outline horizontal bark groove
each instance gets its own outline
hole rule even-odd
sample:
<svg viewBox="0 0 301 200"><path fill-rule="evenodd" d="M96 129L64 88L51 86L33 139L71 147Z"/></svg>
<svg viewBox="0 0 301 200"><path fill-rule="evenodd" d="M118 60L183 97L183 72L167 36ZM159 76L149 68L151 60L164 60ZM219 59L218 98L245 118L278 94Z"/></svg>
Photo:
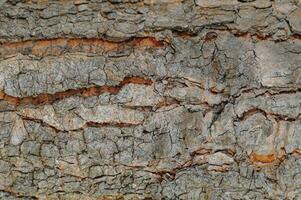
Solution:
<svg viewBox="0 0 301 200"><path fill-rule="evenodd" d="M79 95L85 97L98 96L103 93L116 94L120 91L122 87L126 85L131 83L134 84L151 85L152 83L151 79L146 79L142 77L127 77L116 86L106 86L108 85L100 86L92 86L87 88L71 89L67 90L69 91L58 92L54 94L40 94L34 97L23 97L23 98L11 96L6 94L2 91L0 91L0 100L4 100L10 104L18 106L21 105L40 105L51 104L55 102L75 95Z"/></svg>
<svg viewBox="0 0 301 200"><path fill-rule="evenodd" d="M32 55L40 57L53 56L58 56L64 53L74 53L78 52L87 53L100 54L107 53L119 50L126 47L143 48L156 48L163 47L167 44L171 42L170 39L166 38L162 40L158 40L153 37L134 37L125 41L120 42L116 42L108 40L104 38L61 38L41 39L37 39L13 42L4 42L0 43L0 56L4 57L20 53L24 55ZM259 41L272 41L272 36L268 35L260 35L256 33L252 34L247 32L240 32L240 30L230 29L221 29L217 30L208 31L201 39L205 41L211 41L215 40L218 35L227 32L233 34L233 36L245 39ZM187 32L176 32L176 35L188 40L196 36L195 34ZM295 33L285 40L300 40L301 36Z"/></svg>
<svg viewBox="0 0 301 200"><path fill-rule="evenodd" d="M4 43L0 44L0 56L4 57L6 56L13 55L19 53L26 55L33 55L41 57L50 56L58 56L69 51L70 53L77 52L92 53L96 54L105 53L112 51L117 51L121 48L126 46L130 46L138 48L153 47L164 47L164 41L159 41L152 37L147 37L145 38L134 38L127 41L121 42L116 42L108 41L103 39L95 38L59 38L51 39L29 40L25 41Z"/></svg>

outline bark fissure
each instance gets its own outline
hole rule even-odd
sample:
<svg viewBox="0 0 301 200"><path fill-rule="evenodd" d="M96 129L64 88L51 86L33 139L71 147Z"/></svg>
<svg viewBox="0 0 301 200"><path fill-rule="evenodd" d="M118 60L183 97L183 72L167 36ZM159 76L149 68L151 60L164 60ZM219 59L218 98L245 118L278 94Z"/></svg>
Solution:
<svg viewBox="0 0 301 200"><path fill-rule="evenodd" d="M34 97L15 97L4 93L4 92L0 91L0 100L3 100L13 105L19 106L20 105L39 105L52 104L57 101L73 96L78 95L82 97L87 97L98 96L104 93L115 94L117 94L121 89L124 86L131 83L133 84L150 85L153 83L150 79L146 79L142 77L126 77L125 79L120 82L117 86L110 86L106 85L102 86L93 86L85 88L72 89L66 90L68 91L59 92L52 94L40 94Z"/></svg>

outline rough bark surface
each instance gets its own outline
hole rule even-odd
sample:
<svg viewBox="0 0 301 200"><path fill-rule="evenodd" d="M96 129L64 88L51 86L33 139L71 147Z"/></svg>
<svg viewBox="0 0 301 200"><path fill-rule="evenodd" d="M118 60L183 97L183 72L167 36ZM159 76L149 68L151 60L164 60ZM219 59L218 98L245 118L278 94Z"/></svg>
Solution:
<svg viewBox="0 0 301 200"><path fill-rule="evenodd" d="M265 199L286 200L301 199L301 0L75 0L48 1L0 0L0 199L197 199Z"/></svg>

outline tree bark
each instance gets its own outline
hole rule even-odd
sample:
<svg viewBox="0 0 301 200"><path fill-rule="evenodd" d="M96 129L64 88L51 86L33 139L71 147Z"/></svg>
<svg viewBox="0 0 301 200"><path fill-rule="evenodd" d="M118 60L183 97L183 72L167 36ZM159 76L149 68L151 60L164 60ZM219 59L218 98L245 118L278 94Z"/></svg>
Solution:
<svg viewBox="0 0 301 200"><path fill-rule="evenodd" d="M301 159L301 2L297 0L93 0L32 1L27 0L0 0L0 199L206 199L301 199Z"/></svg>

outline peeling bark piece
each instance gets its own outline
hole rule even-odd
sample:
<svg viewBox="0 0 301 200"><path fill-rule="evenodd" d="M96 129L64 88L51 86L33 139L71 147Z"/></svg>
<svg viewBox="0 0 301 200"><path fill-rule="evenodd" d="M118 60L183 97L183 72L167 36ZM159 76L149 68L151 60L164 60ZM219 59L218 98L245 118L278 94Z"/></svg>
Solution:
<svg viewBox="0 0 301 200"><path fill-rule="evenodd" d="M235 112L237 113L238 117L243 118L248 117L248 113L251 114L255 112L263 113L266 115L270 115L280 119L288 120L299 119L301 110L301 106L298 100L301 98L301 93L297 92L297 93L280 94L270 95L272 96L265 95L256 97L252 97L248 95L242 96L239 100L235 106Z"/></svg>
<svg viewBox="0 0 301 200"><path fill-rule="evenodd" d="M166 96L169 96L174 98L180 101L185 101L193 103L207 103L210 105L216 105L221 103L223 99L222 95L218 94L213 94L207 90L204 90L197 87L193 87L179 88L177 87L170 90L167 90L165 93Z"/></svg>
<svg viewBox="0 0 301 200"><path fill-rule="evenodd" d="M14 97L21 97L36 96L45 93L52 94L70 89L75 89L89 86L93 84L101 86L106 83L106 76L103 69L105 58L101 56L90 58L86 56L74 55L65 56L60 58L46 57L38 61L34 59L29 59L26 57L20 55L0 62L0 69L4 69L0 77L0 88L7 94ZM81 68L84 64L85 68Z"/></svg>
<svg viewBox="0 0 301 200"><path fill-rule="evenodd" d="M287 14L286 15L291 13L291 12L297 8L298 8L297 5L295 5L293 1L286 1L279 0L275 1L275 10L276 10L281 13L283 14Z"/></svg>
<svg viewBox="0 0 301 200"><path fill-rule="evenodd" d="M233 6L237 4L237 0L197 0L196 3L198 6L205 7L216 7L229 6Z"/></svg>
<svg viewBox="0 0 301 200"><path fill-rule="evenodd" d="M51 105L47 105L39 109L29 108L19 109L18 114L22 116L26 119L33 120L39 120L58 130L64 131L75 130L80 128L84 126L86 122L87 121L85 121L74 114L69 112L67 112L63 115L59 115L55 113L55 111Z"/></svg>
<svg viewBox="0 0 301 200"><path fill-rule="evenodd" d="M261 9L271 7L272 5L271 1L269 0L256 0L250 3L250 5L252 5L257 8Z"/></svg>
<svg viewBox="0 0 301 200"><path fill-rule="evenodd" d="M2 160L0 160L0 173L8 173L10 169L11 165L10 167L10 163Z"/></svg>
<svg viewBox="0 0 301 200"><path fill-rule="evenodd" d="M284 148L287 153L290 154L294 153L294 152L298 153L301 148L301 138L300 138L298 133L301 131L301 123L298 121L280 121L277 123L278 129L277 136L275 140L275 145L277 148L277 150L281 148Z"/></svg>
<svg viewBox="0 0 301 200"><path fill-rule="evenodd" d="M27 135L27 132L24 126L23 122L21 118L17 117L14 123L14 124L11 134L11 141L10 139L11 144L16 145L20 145L23 141Z"/></svg>
<svg viewBox="0 0 301 200"><path fill-rule="evenodd" d="M133 84L128 84L123 87L116 96L116 101L122 103L123 103L127 106L154 106L160 102L164 99L161 97L155 92L155 88L153 86L149 86Z"/></svg>
<svg viewBox="0 0 301 200"><path fill-rule="evenodd" d="M299 86L300 82L299 80L300 72L298 69L298 66L301 60L300 55L291 51L287 49L286 45L282 45L273 43L272 42L264 41L265 42L260 42L256 44L255 48L255 52L257 57L258 67L256 70L261 80L262 85L268 87L284 87L288 85L294 85ZM296 46L299 50L301 47L300 41L291 42L290 46ZM287 60L289 56L290 60Z"/></svg>
<svg viewBox="0 0 301 200"><path fill-rule="evenodd" d="M144 115L140 112L133 109L123 108L116 105L100 105L93 108L86 108L82 106L77 110L78 115L88 122L115 124L128 124L137 125L142 123L144 119Z"/></svg>
<svg viewBox="0 0 301 200"><path fill-rule="evenodd" d="M294 10L288 17L289 22L292 29L293 33L301 35L301 8L297 8L299 9Z"/></svg>
<svg viewBox="0 0 301 200"><path fill-rule="evenodd" d="M220 166L225 165L229 165L233 163L234 161L235 160L231 157L223 153L219 152L213 154L212 155L208 155L206 156L208 164L212 165L216 165Z"/></svg>
<svg viewBox="0 0 301 200"><path fill-rule="evenodd" d="M57 163L58 168L62 170L61 171L67 175L71 175L80 178L84 178L88 177L87 170L81 170L77 160L76 157L71 157L64 160L59 160Z"/></svg>
<svg viewBox="0 0 301 200"><path fill-rule="evenodd" d="M243 145L243 150L247 152L248 156L249 155L253 152L260 154L265 154L276 148L275 141L273 140L278 133L273 128L278 125L272 123L268 118L261 113L258 113L254 112L256 113L251 114L244 119L244 121L239 122L237 127L236 125L236 131L238 135L238 140L241 145Z"/></svg>

